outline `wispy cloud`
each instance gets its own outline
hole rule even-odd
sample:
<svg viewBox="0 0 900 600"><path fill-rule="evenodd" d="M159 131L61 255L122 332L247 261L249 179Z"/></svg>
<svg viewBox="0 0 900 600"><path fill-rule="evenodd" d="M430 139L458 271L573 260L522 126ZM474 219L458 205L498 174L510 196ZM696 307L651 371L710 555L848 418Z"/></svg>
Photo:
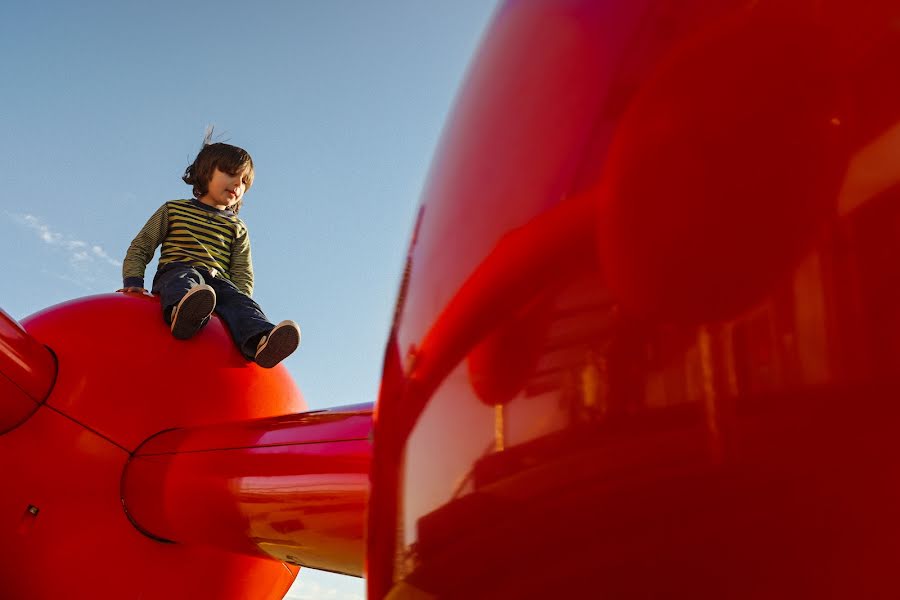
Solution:
<svg viewBox="0 0 900 600"><path fill-rule="evenodd" d="M34 232L40 241L64 253L71 272L68 276L60 275L59 277L68 281L76 281L82 285L94 283L99 279L108 279L110 268L121 268L122 263L112 258L101 246L55 230L40 218L31 214L20 214L6 213L16 224Z"/></svg>

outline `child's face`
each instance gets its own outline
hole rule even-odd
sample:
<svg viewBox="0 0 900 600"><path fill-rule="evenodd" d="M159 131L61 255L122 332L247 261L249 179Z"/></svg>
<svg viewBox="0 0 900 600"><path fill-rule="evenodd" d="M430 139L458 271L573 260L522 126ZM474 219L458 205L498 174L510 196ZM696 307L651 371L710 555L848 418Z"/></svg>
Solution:
<svg viewBox="0 0 900 600"><path fill-rule="evenodd" d="M200 198L200 201L208 205L222 209L230 207L237 203L242 197L246 189L246 170L233 175L224 172L216 168L208 185L208 190L206 195Z"/></svg>

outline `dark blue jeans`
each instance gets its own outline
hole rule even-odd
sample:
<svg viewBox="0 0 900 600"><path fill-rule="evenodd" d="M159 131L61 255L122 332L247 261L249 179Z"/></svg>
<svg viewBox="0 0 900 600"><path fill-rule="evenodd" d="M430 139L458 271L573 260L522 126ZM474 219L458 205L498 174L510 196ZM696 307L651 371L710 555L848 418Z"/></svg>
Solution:
<svg viewBox="0 0 900 600"><path fill-rule="evenodd" d="M258 342L261 336L275 328L254 300L236 288L233 283L221 276L215 277L206 269L193 267L182 263L170 263L160 267L153 280L152 293L160 295L164 320L170 324L172 310L189 290L199 284L206 284L213 288L216 294L216 303L215 312L222 319L243 356L250 360L254 358Z"/></svg>

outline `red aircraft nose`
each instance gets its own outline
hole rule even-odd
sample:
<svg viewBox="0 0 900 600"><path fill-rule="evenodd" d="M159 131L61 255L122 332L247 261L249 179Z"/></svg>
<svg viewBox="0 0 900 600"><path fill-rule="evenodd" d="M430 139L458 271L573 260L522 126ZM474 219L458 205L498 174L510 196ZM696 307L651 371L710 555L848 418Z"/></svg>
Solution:
<svg viewBox="0 0 900 600"><path fill-rule="evenodd" d="M0 587L5 598L91 597L204 598L283 597L299 569L269 558L244 556L201 545L161 543L137 531L123 511L120 486L124 467L135 449L150 436L163 430L302 412L306 405L284 366L266 370L243 360L217 317L191 341L175 341L162 319L157 300L137 295L111 294L72 301L46 310L24 320L25 335L8 317L3 323L2 374L38 384L21 387L35 390L26 398L0 394L0 415L6 415L17 402L17 426L0 435L0 537L8 541L0 546ZM53 361L42 344L51 350L59 366L55 384L47 399L38 407ZM16 355L34 358L17 366Z"/></svg>

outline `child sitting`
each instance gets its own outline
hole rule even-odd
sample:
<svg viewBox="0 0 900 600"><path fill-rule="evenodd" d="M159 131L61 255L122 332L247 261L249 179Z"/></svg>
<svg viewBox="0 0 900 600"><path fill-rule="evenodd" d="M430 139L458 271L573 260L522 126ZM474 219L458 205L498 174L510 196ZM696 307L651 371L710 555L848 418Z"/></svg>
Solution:
<svg viewBox="0 0 900 600"><path fill-rule="evenodd" d="M144 273L158 246L162 245L158 268L153 281L152 293L160 295L164 321L171 324L171 332L176 339L187 340L201 330L215 311L226 325L242 355L266 368L273 367L293 352L300 344L300 328L290 319L273 326L252 297L253 272L247 227L238 215L244 193L252 186L254 175L253 160L245 150L225 143L209 143L209 134L194 162L186 170L182 180L193 187L193 199L166 202L155 212L130 244L123 263L124 292L145 292Z"/></svg>

